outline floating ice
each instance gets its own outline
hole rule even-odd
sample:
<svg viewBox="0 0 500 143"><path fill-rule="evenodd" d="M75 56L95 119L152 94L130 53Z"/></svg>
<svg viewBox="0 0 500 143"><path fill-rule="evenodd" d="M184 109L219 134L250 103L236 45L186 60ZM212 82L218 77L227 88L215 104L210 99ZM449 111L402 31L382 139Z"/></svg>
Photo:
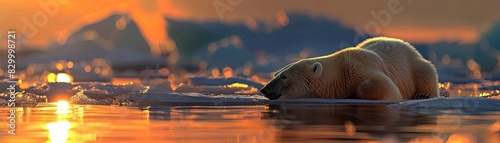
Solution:
<svg viewBox="0 0 500 143"><path fill-rule="evenodd" d="M465 97L457 97L445 98L439 97L441 98L436 98L421 100L411 100L398 103L400 104L396 104L390 105L397 108L410 109L461 109L470 111L481 110L493 110L500 111L500 100L498 99L487 98Z"/></svg>
<svg viewBox="0 0 500 143"><path fill-rule="evenodd" d="M420 100L411 100L399 102L384 101L378 100L347 99L292 99L270 100L260 95L238 95L234 94L212 95L208 95L197 93L146 93L144 94L128 94L120 97L120 101L132 101L138 103L149 103L153 102L158 103L171 103L192 104L205 103L222 104L226 103L231 104L235 103L242 104L310 104L317 105L315 104L346 105L366 105L371 104L384 105L388 105L395 108L404 109L437 109L435 110L444 109L457 109L471 111L482 110L480 111L491 110L500 110L500 100L491 98L463 97L441 98L436 98Z"/></svg>
<svg viewBox="0 0 500 143"><path fill-rule="evenodd" d="M197 76L193 76L195 77L190 77L187 84L181 84L174 92L180 93L193 92L207 94L245 94L247 95L258 94L258 89L262 88L263 84L253 81L251 79L240 77L215 77Z"/></svg>
<svg viewBox="0 0 500 143"><path fill-rule="evenodd" d="M0 98L0 107L3 106L8 106L8 101Z"/></svg>
<svg viewBox="0 0 500 143"><path fill-rule="evenodd" d="M155 84L150 85L148 88L147 92L150 93L167 92L171 92L174 90L171 87L171 83L168 81L164 81L163 83Z"/></svg>
<svg viewBox="0 0 500 143"><path fill-rule="evenodd" d="M129 94L121 95L116 97L117 102L125 104L136 103L141 105L166 103L167 104L185 104L189 105L189 104L193 105L202 104L214 105L231 104L237 104L246 105L251 104L255 105L267 103L267 98L259 95L238 95L234 94L222 95L209 95L198 93L141 93L139 94Z"/></svg>
<svg viewBox="0 0 500 143"><path fill-rule="evenodd" d="M16 107L21 106L29 106L36 105L37 103L37 95L31 94L32 93L20 92L16 92L15 95L15 97L13 101L14 102ZM7 98L11 95L10 94L0 93L0 106L8 106L9 103L10 105L10 98Z"/></svg>
<svg viewBox="0 0 500 143"><path fill-rule="evenodd" d="M108 99L96 99L90 98L86 95L85 94L84 90L79 90L75 95L71 96L70 100L69 101L70 103L83 104L103 105L108 105L112 104L113 101L112 101Z"/></svg>
<svg viewBox="0 0 500 143"><path fill-rule="evenodd" d="M263 87L263 85L250 79L239 77L222 78L218 78L202 76L198 76L194 77L191 77L190 80L190 84L194 86L206 85L207 86L218 86L229 85L235 83L242 83L247 85L251 87L254 87L259 89Z"/></svg>

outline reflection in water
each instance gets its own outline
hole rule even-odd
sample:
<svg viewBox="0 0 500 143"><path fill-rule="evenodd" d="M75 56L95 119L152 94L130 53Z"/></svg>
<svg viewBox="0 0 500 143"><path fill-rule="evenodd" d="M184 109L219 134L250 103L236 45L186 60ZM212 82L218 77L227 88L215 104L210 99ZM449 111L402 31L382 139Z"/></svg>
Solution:
<svg viewBox="0 0 500 143"><path fill-rule="evenodd" d="M422 132L420 131L405 131L398 128L409 126L435 124L434 120L426 116L418 115L403 114L392 108L381 105L364 105L362 106L352 105L272 105L269 107L277 112L269 114L269 118L281 120L278 125L281 129L276 136L285 142L304 142L312 139L320 141L326 141L334 139L339 139L348 141L363 140L367 141L372 140L383 140L389 137L397 137L396 140L408 140L419 135L425 134L425 131L420 134L413 134L410 132ZM398 133L400 136L393 136Z"/></svg>
<svg viewBox="0 0 500 143"><path fill-rule="evenodd" d="M68 131L69 131L71 127L71 123L67 121L58 121L56 122L51 122L46 125L46 129L49 130L49 140L46 142L55 143L66 143L67 139L69 138L69 134Z"/></svg>
<svg viewBox="0 0 500 143"><path fill-rule="evenodd" d="M493 136L498 136L498 133L485 132L484 128L495 125L489 124L500 118L498 115L493 115L477 111L477 114L466 114L460 111L448 111L438 114L424 114L395 109L384 105L288 105L270 105L271 112L265 118L274 120L273 125L279 129L274 136L281 142L309 142L313 140L317 142L326 142L334 140L344 142L384 142L400 142L423 143L453 143L500 142Z"/></svg>
<svg viewBox="0 0 500 143"><path fill-rule="evenodd" d="M476 143L475 137L473 135L469 134L456 133L449 136L449 137L446 143Z"/></svg>
<svg viewBox="0 0 500 143"><path fill-rule="evenodd" d="M353 136L356 131L356 126L349 120L347 121L345 121L345 126L346 132L348 135Z"/></svg>
<svg viewBox="0 0 500 143"><path fill-rule="evenodd" d="M53 122L47 123L46 128L49 132L48 140L47 143L66 143L69 137L69 133L68 133L71 128L71 124L67 119L69 113L70 104L66 101L58 101L57 104L57 111L54 113L58 115L57 122Z"/></svg>
<svg viewBox="0 0 500 143"><path fill-rule="evenodd" d="M57 111L54 113L60 115L65 115L69 113L69 103L66 101L58 101L57 104Z"/></svg>
<svg viewBox="0 0 500 143"><path fill-rule="evenodd" d="M489 140L496 141L498 142L496 143L500 143L500 119L497 119L497 121L491 125L490 124L489 131L489 135L490 133Z"/></svg>
<svg viewBox="0 0 500 143"><path fill-rule="evenodd" d="M461 112L443 112L439 114L407 111L376 105L265 105L243 106L174 106L152 107L147 110L141 110L132 107L85 105L76 105L61 103L51 103L47 104L40 104L35 107L17 108L16 117L16 136L7 135L8 126L0 126L0 142L20 142L25 143L38 142L53 143L66 142L70 143L91 142L112 143L116 142L127 143L145 142L156 143L182 143L186 142L203 143L264 143L287 142L351 142L355 143L380 142L444 143L451 142L459 142L498 143L500 132L499 112L477 112L473 114L455 114ZM0 108L0 116L7 117L10 108Z"/></svg>

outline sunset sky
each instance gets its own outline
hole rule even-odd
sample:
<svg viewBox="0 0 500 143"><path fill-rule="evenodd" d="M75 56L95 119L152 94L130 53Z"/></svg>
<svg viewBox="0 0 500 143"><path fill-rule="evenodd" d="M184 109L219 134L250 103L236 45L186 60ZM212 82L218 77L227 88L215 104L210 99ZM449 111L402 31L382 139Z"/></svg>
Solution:
<svg viewBox="0 0 500 143"><path fill-rule="evenodd" d="M68 36L77 31L85 25L97 22L114 14L129 14L132 20L137 23L149 45L168 44L172 42L164 31L168 24L164 18L200 22L221 22L229 24L247 24L251 22L261 22L270 27L277 28L281 26L279 15L295 13L308 15L314 17L320 17L339 21L346 26L359 29L366 33L365 27L376 22L380 27L380 31L376 31L383 35L401 38L411 42L430 43L442 40L470 43L476 42L482 32L487 30L491 25L500 20L500 9L498 9L499 2L494 0L485 0L473 2L466 0L444 0L440 1L424 0L388 0L384 1L366 0L337 1L331 0L312 0L308 1L296 0L182 0L142 0L120 1L76 0L42 0L30 3L23 1L3 1L0 9L2 22L0 26L2 30L15 29L23 38L25 46L40 48L44 48L52 41L56 41L60 44L64 44ZM390 13L390 20L382 16L386 23L381 25L372 12L379 13L388 12L392 9L396 9L400 12ZM31 29L25 31L27 25L32 25ZM227 11L221 13L221 9ZM0 40L5 41L6 37ZM156 51L153 46L152 51Z"/></svg>

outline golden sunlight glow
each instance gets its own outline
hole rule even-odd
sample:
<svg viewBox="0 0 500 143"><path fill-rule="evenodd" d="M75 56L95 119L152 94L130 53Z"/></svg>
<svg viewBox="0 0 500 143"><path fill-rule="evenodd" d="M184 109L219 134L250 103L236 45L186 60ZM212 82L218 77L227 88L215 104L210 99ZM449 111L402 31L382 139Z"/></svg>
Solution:
<svg viewBox="0 0 500 143"><path fill-rule="evenodd" d="M351 123L353 122L348 120L346 121L345 122L344 126L346 130L346 132L348 135L353 136L356 132L356 128L355 124Z"/></svg>
<svg viewBox="0 0 500 143"><path fill-rule="evenodd" d="M68 61L70 62L67 62L67 67L69 68L73 68L74 65L72 61Z"/></svg>
<svg viewBox="0 0 500 143"><path fill-rule="evenodd" d="M67 101L61 100L62 101L58 101L57 104L57 112L56 110L55 114L68 114L69 112L69 103Z"/></svg>
<svg viewBox="0 0 500 143"><path fill-rule="evenodd" d="M232 83L234 84L227 85L227 87L232 88L246 88L250 87L246 84L242 83Z"/></svg>
<svg viewBox="0 0 500 143"><path fill-rule="evenodd" d="M491 95L491 93L487 92L483 92L478 95L481 97L487 97ZM492 92L493 92L493 91L492 90Z"/></svg>
<svg viewBox="0 0 500 143"><path fill-rule="evenodd" d="M67 140L69 136L69 134L68 132L71 127L71 123L67 121L59 121L55 122L47 123L46 128L49 132L49 137L50 143L66 143Z"/></svg>
<svg viewBox="0 0 500 143"><path fill-rule="evenodd" d="M467 68L471 71L473 72L472 77L477 79L481 77L480 66L475 60L471 59L470 58L467 62Z"/></svg>
<svg viewBox="0 0 500 143"><path fill-rule="evenodd" d="M260 80L258 79L260 78L256 75L254 75L250 78L256 81Z"/></svg>
<svg viewBox="0 0 500 143"><path fill-rule="evenodd" d="M64 69L64 65L62 63L58 62L55 64L56 69L60 71Z"/></svg>
<svg viewBox="0 0 500 143"><path fill-rule="evenodd" d="M116 29L121 30L125 29L127 25L127 23L126 19L122 17L123 18L118 19L115 23L115 25Z"/></svg>
<svg viewBox="0 0 500 143"><path fill-rule="evenodd" d="M282 12L278 12L276 16L278 21L281 26L284 26L288 25L289 21L289 19L285 12L281 11Z"/></svg>
<svg viewBox="0 0 500 143"><path fill-rule="evenodd" d="M60 82L68 83L72 82L73 79L72 76L66 73L56 73L58 74L53 73L49 73L47 76L47 80L49 83Z"/></svg>
<svg viewBox="0 0 500 143"><path fill-rule="evenodd" d="M213 69L211 72L212 76L214 77L218 77L220 73L218 69Z"/></svg>
<svg viewBox="0 0 500 143"><path fill-rule="evenodd" d="M47 81L50 83L56 82L56 74L55 73L51 73L47 75Z"/></svg>
<svg viewBox="0 0 500 143"><path fill-rule="evenodd" d="M174 83L174 82L176 79L176 75L175 74L171 74L169 75L168 75L167 79L170 83Z"/></svg>
<svg viewBox="0 0 500 143"><path fill-rule="evenodd" d="M498 133L496 132L500 133L500 121L498 121L496 122L489 127L489 131L492 133Z"/></svg>
<svg viewBox="0 0 500 143"><path fill-rule="evenodd" d="M488 132L490 135L489 140L493 141L492 142L496 141L500 141L500 121L498 121L496 122L489 127L489 132Z"/></svg>
<svg viewBox="0 0 500 143"><path fill-rule="evenodd" d="M72 82L72 76L66 73L58 73L56 77L56 81L59 82L63 82L68 83Z"/></svg>
<svg viewBox="0 0 500 143"><path fill-rule="evenodd" d="M414 138L413 138L407 143L444 143L443 139L439 137L435 136L419 136Z"/></svg>
<svg viewBox="0 0 500 143"><path fill-rule="evenodd" d="M141 79L137 78L112 78L111 81L112 84L115 85L127 85L135 83L133 82L137 83L141 83Z"/></svg>
<svg viewBox="0 0 500 143"><path fill-rule="evenodd" d="M451 135L446 142L447 143L475 143L477 142L474 136L473 136L469 134L463 134L455 133Z"/></svg>
<svg viewBox="0 0 500 143"><path fill-rule="evenodd" d="M224 68L223 68L222 72L225 78L232 77L233 76L233 72L231 68L230 67L226 67Z"/></svg>
<svg viewBox="0 0 500 143"><path fill-rule="evenodd" d="M247 89L249 88L242 90L234 92L237 94L246 94L246 95L259 93L259 89L258 89L254 87L250 87L250 89Z"/></svg>

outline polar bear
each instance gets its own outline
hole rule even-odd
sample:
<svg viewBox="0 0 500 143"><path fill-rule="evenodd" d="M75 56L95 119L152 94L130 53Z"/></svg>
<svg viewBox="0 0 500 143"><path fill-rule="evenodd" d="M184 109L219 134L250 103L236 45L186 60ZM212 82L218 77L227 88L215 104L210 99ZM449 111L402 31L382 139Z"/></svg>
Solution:
<svg viewBox="0 0 500 143"><path fill-rule="evenodd" d="M424 59L420 53L412 46L408 43L399 39L384 37L376 37L365 40L355 47L346 48L332 54L328 55L300 60L290 64L275 72L274 78L267 83L260 91L270 100L279 99L304 98L322 98L343 99L350 98L376 100L399 101L421 98L417 96L425 95L428 98L439 96L438 89L438 76L434 65L430 62Z"/></svg>

